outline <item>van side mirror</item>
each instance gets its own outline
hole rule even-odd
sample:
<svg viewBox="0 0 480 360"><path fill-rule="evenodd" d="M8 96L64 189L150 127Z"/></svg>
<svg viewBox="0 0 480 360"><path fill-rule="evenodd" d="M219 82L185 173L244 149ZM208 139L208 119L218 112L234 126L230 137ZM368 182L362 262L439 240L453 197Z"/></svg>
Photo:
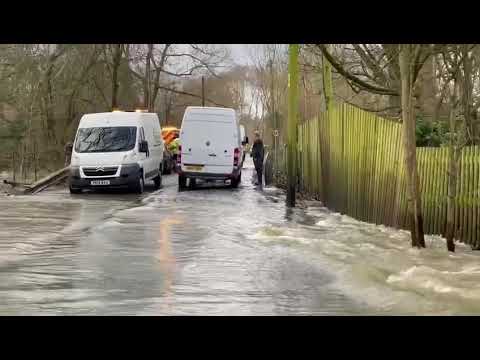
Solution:
<svg viewBox="0 0 480 360"><path fill-rule="evenodd" d="M142 153L148 153L149 151L148 146L148 142L146 140L142 140L141 142L140 140L139 147L139 152Z"/></svg>

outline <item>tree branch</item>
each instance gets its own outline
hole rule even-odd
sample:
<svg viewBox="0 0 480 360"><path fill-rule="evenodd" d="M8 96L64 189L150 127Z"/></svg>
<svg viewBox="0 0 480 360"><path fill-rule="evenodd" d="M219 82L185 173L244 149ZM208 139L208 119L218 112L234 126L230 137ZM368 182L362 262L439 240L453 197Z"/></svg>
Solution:
<svg viewBox="0 0 480 360"><path fill-rule="evenodd" d="M371 54L368 50L368 46L364 45L365 49L368 51L368 55L358 44L353 44L354 48L361 58L366 65L374 75L374 77L380 79L386 84L387 80L383 71Z"/></svg>
<svg viewBox="0 0 480 360"><path fill-rule="evenodd" d="M398 91L382 87L375 86L368 83L364 81L353 75L344 69L340 63L338 63L328 51L326 47L322 44L317 45L321 50L325 57L338 72L347 79L351 81L360 87L367 91L378 94L383 95L399 96Z"/></svg>
<svg viewBox="0 0 480 360"><path fill-rule="evenodd" d="M177 94L189 96L197 98L202 98L202 96L200 95L195 94L183 91L170 88L163 86L159 86L159 89L163 89L161 90L172 92ZM214 102L214 101L207 98L205 100L215 105L223 107L228 107L225 105L221 104Z"/></svg>

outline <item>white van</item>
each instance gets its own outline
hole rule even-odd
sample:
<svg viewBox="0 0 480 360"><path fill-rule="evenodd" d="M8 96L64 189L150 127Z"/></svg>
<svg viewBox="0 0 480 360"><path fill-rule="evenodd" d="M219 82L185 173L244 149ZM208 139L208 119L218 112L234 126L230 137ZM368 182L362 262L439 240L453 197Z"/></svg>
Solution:
<svg viewBox="0 0 480 360"><path fill-rule="evenodd" d="M114 111L107 113L86 114L81 118L73 147L70 168L70 193L80 193L82 189L103 188L119 188L123 187L138 193L143 193L145 180L153 180L156 189L160 188L161 182L164 144L159 120L157 114L139 111L131 112Z"/></svg>
<svg viewBox="0 0 480 360"><path fill-rule="evenodd" d="M184 115L180 132L180 147L179 156L177 160L179 189L185 188L188 179L195 184L196 179L230 181L232 187L237 187L241 181L241 175L243 152L239 123L235 111L229 108L209 107L187 107Z"/></svg>

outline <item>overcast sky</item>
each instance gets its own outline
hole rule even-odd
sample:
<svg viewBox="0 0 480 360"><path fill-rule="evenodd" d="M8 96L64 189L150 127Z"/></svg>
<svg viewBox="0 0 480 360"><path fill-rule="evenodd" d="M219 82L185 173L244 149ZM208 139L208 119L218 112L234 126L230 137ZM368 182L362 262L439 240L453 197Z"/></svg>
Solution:
<svg viewBox="0 0 480 360"><path fill-rule="evenodd" d="M249 63L248 54L248 47L253 45L243 44L228 44L228 46L231 50L231 54L234 61L239 64L243 65L247 65Z"/></svg>

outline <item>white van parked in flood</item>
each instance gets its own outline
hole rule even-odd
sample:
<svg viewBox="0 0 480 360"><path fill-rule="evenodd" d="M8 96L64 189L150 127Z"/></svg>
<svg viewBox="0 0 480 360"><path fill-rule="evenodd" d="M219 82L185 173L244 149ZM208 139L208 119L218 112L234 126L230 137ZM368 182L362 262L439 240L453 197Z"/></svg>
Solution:
<svg viewBox="0 0 480 360"><path fill-rule="evenodd" d="M80 193L82 189L103 188L119 188L124 187L138 193L143 193L145 180L153 180L156 189L160 188L161 182L164 144L159 120L157 114L139 111L131 112L114 111L107 113L86 114L81 118L73 147L70 168L70 193Z"/></svg>
<svg viewBox="0 0 480 360"><path fill-rule="evenodd" d="M183 119L180 134L180 151L177 160L179 188L186 188L187 179L194 183L196 179L230 181L232 187L237 187L241 181L241 174L243 155L242 142L239 123L235 111L229 108L205 107L187 107Z"/></svg>

